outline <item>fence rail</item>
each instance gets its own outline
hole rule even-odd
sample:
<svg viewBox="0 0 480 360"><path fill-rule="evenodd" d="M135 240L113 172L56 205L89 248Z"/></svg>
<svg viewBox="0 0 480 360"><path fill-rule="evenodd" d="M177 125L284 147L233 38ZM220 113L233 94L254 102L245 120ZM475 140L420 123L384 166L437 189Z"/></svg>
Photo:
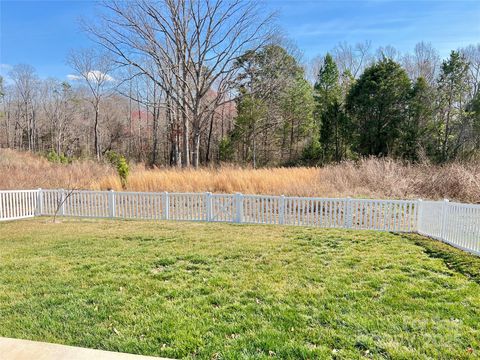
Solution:
<svg viewBox="0 0 480 360"><path fill-rule="evenodd" d="M191 193L158 193L136 192L43 190L0 191L0 220L9 220L40 215L52 215L97 218L144 219L155 220L176 220L290 225L403 232L416 232L443 241L467 251L480 255L480 205L472 205L439 201L405 200L378 200L339 198L316 198L231 194Z"/></svg>

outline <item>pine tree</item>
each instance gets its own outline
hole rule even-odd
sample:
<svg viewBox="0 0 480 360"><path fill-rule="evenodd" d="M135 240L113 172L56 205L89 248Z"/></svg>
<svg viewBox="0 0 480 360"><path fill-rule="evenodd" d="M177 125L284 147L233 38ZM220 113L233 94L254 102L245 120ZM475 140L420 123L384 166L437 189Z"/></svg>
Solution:
<svg viewBox="0 0 480 360"><path fill-rule="evenodd" d="M395 152L394 146L399 138L402 125L408 118L408 103L411 85L408 76L399 64L390 59L384 59L366 69L349 91L346 101L346 108L354 123L355 149L361 155L387 156Z"/></svg>
<svg viewBox="0 0 480 360"><path fill-rule="evenodd" d="M326 54L322 68L321 66L314 88L315 104L315 122L318 129L319 127L319 142L315 138L304 152L304 157L308 156L310 161L315 161L323 163L334 161L338 162L345 158L347 153L348 121L341 102L342 94L342 89L340 85L339 72L336 64L330 54Z"/></svg>
<svg viewBox="0 0 480 360"><path fill-rule="evenodd" d="M286 91L281 101L283 113L284 124L283 129L283 141L282 148L288 152L287 163L292 164L298 160L298 150L303 140L315 127L313 121L313 116L314 104L311 85L303 78L303 72L299 72L292 84Z"/></svg>
<svg viewBox="0 0 480 360"><path fill-rule="evenodd" d="M316 105L315 114L319 124L322 115L330 104L339 99L341 93L339 83L339 74L337 66L332 57L328 52L324 59L324 62L319 71L316 82L314 86L314 94Z"/></svg>
<svg viewBox="0 0 480 360"><path fill-rule="evenodd" d="M456 51L452 51L448 60L442 63L440 76L438 82L438 129L437 138L439 143L438 147L438 160L442 161L446 161L456 157L464 143L464 136L469 126L470 119L466 113L466 107L468 103L468 96L469 92L468 81L468 71L469 65L464 56Z"/></svg>
<svg viewBox="0 0 480 360"><path fill-rule="evenodd" d="M434 130L433 115L434 117L434 94L432 89L424 78L420 77L415 82L411 91L408 106L408 116L404 122L400 125L400 135L396 147L396 155L400 156L407 160L414 161L419 160L420 154L424 150L428 156L434 152L434 145L432 142L432 134Z"/></svg>
<svg viewBox="0 0 480 360"><path fill-rule="evenodd" d="M322 155L323 161L327 163L332 161L339 162L347 157L348 147L350 140L351 129L349 119L338 100L335 100L333 103L329 104L322 116L322 126L320 134L320 142L322 150Z"/></svg>

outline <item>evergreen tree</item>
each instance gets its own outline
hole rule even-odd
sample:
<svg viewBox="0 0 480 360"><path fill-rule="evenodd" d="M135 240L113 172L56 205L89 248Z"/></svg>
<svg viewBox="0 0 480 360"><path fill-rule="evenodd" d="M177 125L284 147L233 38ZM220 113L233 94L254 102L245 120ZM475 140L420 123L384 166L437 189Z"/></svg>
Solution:
<svg viewBox="0 0 480 360"><path fill-rule="evenodd" d="M322 158L325 163L332 162L332 161L339 162L347 157L348 146L350 141L350 135L351 131L349 119L338 100L336 100L329 104L322 116L322 125L320 133L320 142L322 150Z"/></svg>
<svg viewBox="0 0 480 360"><path fill-rule="evenodd" d="M471 118L466 115L466 108L468 101L469 88L468 83L468 73L469 65L464 56L456 51L452 51L448 60L442 62L440 77L438 81L438 131L437 135L438 145L438 160L445 161L455 158L465 143L464 138L467 132Z"/></svg>
<svg viewBox="0 0 480 360"><path fill-rule="evenodd" d="M396 155L400 156L408 160L413 161L419 160L421 151L425 151L427 155L431 155L434 151L434 146L431 136L434 130L433 115L434 117L434 94L432 89L424 78L420 77L416 81L413 86L408 104L408 116L404 122L400 125L400 135L396 147Z"/></svg>
<svg viewBox="0 0 480 360"><path fill-rule="evenodd" d="M313 117L314 103L313 99L312 88L308 81L304 79L303 72L299 72L294 82L287 90L281 100L283 112L283 117L284 123L282 140L283 138L282 149L289 154L283 157L290 165L298 160L298 150L305 137L307 137L314 128Z"/></svg>
<svg viewBox="0 0 480 360"><path fill-rule="evenodd" d="M305 161L312 163L324 163L332 161L340 161L344 156L343 146L345 142L344 136L345 134L344 127L346 123L346 118L341 105L342 89L340 85L339 72L336 64L332 56L327 53L322 66L319 71L316 82L314 86L315 106L314 118L316 127L319 129L318 141L315 135L305 150L303 156Z"/></svg>
<svg viewBox="0 0 480 360"><path fill-rule="evenodd" d="M323 65L320 68L314 88L314 93L316 104L316 112L319 120L330 104L339 99L341 93L339 83L339 74L337 66L332 56L328 52L324 59Z"/></svg>
<svg viewBox="0 0 480 360"><path fill-rule="evenodd" d="M240 95L237 104L237 116L235 120L235 129L232 139L232 144L237 144L236 148L243 162L253 162L254 167L258 165L264 165L273 159L278 163L287 162L292 163L298 159L298 147L304 142L305 134L312 125L313 99L311 85L304 79L304 70L293 56L282 47L277 45L270 45L256 52L248 51L238 61L238 66L240 70L238 78Z"/></svg>
<svg viewBox="0 0 480 360"><path fill-rule="evenodd" d="M472 141L472 153L474 154L480 150L480 92L477 92L475 96L470 103L467 109L471 119L472 131L471 129L472 135L471 137Z"/></svg>
<svg viewBox="0 0 480 360"><path fill-rule="evenodd" d="M240 96L237 100L237 116L235 120L235 127L231 135L232 142L238 145L239 154L243 162L252 162L255 168L257 164L257 152L258 140L257 138L258 130L262 128L266 119L267 107L263 100L257 98L243 89Z"/></svg>
<svg viewBox="0 0 480 360"><path fill-rule="evenodd" d="M383 59L365 70L349 91L346 101L346 108L354 124L355 147L357 152L362 155L386 156L392 154L396 142L400 135L400 130L403 124L408 118L408 103L411 85L408 76L399 64L390 59Z"/></svg>

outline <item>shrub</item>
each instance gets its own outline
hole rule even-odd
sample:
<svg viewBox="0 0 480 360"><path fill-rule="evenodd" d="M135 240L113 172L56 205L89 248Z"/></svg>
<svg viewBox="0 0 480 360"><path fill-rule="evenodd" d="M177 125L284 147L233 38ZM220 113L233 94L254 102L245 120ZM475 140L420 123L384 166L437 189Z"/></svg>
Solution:
<svg viewBox="0 0 480 360"><path fill-rule="evenodd" d="M46 156L47 160L54 163L68 164L71 163L71 159L64 154L62 153L58 154L55 150L50 150Z"/></svg>
<svg viewBox="0 0 480 360"><path fill-rule="evenodd" d="M106 154L107 158L112 165L115 166L117 172L120 178L122 186L122 188L126 189L127 179L127 178L129 174L129 166L127 161L125 157L113 151L107 151Z"/></svg>
<svg viewBox="0 0 480 360"><path fill-rule="evenodd" d="M320 163L321 157L321 147L319 142L315 139L314 139L303 149L301 159L302 163L306 165L317 165Z"/></svg>
<svg viewBox="0 0 480 360"><path fill-rule="evenodd" d="M220 141L219 146L219 156L221 161L232 161L234 157L234 148L230 138L225 138Z"/></svg>

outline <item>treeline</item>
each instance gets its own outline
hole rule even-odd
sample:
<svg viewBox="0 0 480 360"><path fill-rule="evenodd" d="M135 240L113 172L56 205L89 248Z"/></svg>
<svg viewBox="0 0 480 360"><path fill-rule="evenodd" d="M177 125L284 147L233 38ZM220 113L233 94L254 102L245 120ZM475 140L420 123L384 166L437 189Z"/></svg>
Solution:
<svg viewBox="0 0 480 360"><path fill-rule="evenodd" d="M318 165L371 155L396 157L416 161L425 157L438 162L475 156L480 149L480 102L478 89L480 76L480 44L469 46L452 52L448 58L441 60L437 52L430 44L418 43L411 54L401 54L392 46L373 50L369 42L353 45L341 43L328 53L304 64L295 47L278 37L271 14L260 8L258 2L247 0L226 1L222 0L164 0L155 2L136 0L103 2L101 14L82 25L96 44L95 49L74 51L66 57L73 71L66 80L40 79L30 65L14 65L6 80L1 82L0 146L53 154L52 158L102 158L113 151L124 155L131 161L144 162L152 166L197 166L223 162L260 166L310 164Z"/></svg>
<svg viewBox="0 0 480 360"><path fill-rule="evenodd" d="M247 54L242 62L243 67L246 62L245 81L238 86L237 111L234 129L221 144L220 155L223 160L263 165L274 164L300 164L319 165L367 156L389 156L414 161L426 159L439 163L457 159L469 159L480 154L480 95L478 91L480 78L480 43L453 52L441 62L435 49L430 44L418 43L412 54L402 55L392 47L378 49L375 55L370 54L368 42L354 47L342 43L311 66L310 70L317 68L313 87L305 79L304 70L284 49L276 45L270 46L255 54Z"/></svg>

